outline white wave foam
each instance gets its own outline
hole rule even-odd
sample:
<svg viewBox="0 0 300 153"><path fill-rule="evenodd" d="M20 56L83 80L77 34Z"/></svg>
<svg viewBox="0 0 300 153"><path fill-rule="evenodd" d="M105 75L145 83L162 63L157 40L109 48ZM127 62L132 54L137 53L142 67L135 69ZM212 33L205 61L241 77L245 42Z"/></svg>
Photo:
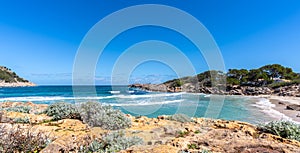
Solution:
<svg viewBox="0 0 300 153"><path fill-rule="evenodd" d="M142 101L144 102L134 103L122 103L124 104L116 103L110 103L112 104L108 103L103 103L104 105L119 106L140 106L155 105L169 104L172 103L179 103L183 101L182 99L178 100L172 100L168 101L154 102L146 102Z"/></svg>
<svg viewBox="0 0 300 153"><path fill-rule="evenodd" d="M109 93L114 94L120 94L120 91L108 91Z"/></svg>
<svg viewBox="0 0 300 153"><path fill-rule="evenodd" d="M206 95L203 97L207 98L211 97L211 95Z"/></svg>
<svg viewBox="0 0 300 153"><path fill-rule="evenodd" d="M147 98L151 98L164 97L179 96L183 94L184 93L165 93L163 94L156 94L138 95L129 95L131 94L126 95L118 94L119 95L104 96L100 96L94 97L96 96L84 97L70 97L52 96L44 96L46 97L41 96L37 96L19 97L12 97L0 98L0 102L6 102L10 101L15 102L25 102L29 101L33 102L40 101L51 101L76 100L93 100L110 99L115 98L124 99L128 99Z"/></svg>
<svg viewBox="0 0 300 153"><path fill-rule="evenodd" d="M262 99L258 99L258 101L254 104L252 105L262 109L272 109L270 108L275 107L275 105L271 103L268 99L260 98Z"/></svg>
<svg viewBox="0 0 300 153"><path fill-rule="evenodd" d="M197 95L204 96L208 94L203 93L186 93L184 94L193 95Z"/></svg>
<svg viewBox="0 0 300 153"><path fill-rule="evenodd" d="M136 92L134 91L126 91L127 93L131 93L129 94Z"/></svg>
<svg viewBox="0 0 300 153"><path fill-rule="evenodd" d="M37 96L21 97L12 97L4 98L0 98L0 102L5 102L9 101L16 102L24 102L29 101L33 102L38 101L51 101L68 100L94 100L107 99L116 98L119 96L113 95L111 96L107 96L91 97L62 97L56 96L50 97L52 96L46 97Z"/></svg>
<svg viewBox="0 0 300 153"><path fill-rule="evenodd" d="M182 92L180 93L167 93L157 94L153 94L137 95L121 95L118 97L116 98L129 99L143 98L147 98L162 97L167 97L176 96L180 96L185 93Z"/></svg>
<svg viewBox="0 0 300 153"><path fill-rule="evenodd" d="M294 122L299 124L300 123L293 120L293 119L278 111L273 108L277 106L276 105L271 103L269 100L269 99L262 98L254 104L252 106L258 107L258 108L262 109L261 111L267 114L273 118L280 120L286 120Z"/></svg>

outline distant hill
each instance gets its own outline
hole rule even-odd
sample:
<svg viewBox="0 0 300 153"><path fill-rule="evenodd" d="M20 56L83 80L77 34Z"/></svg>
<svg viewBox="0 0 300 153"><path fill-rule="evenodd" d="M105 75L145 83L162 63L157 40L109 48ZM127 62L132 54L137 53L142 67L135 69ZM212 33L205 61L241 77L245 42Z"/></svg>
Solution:
<svg viewBox="0 0 300 153"><path fill-rule="evenodd" d="M25 79L20 77L14 72L10 69L4 66L0 66L0 87L6 86L4 87L25 86L34 86L36 85L32 83Z"/></svg>
<svg viewBox="0 0 300 153"><path fill-rule="evenodd" d="M248 70L244 69L229 69L227 73L225 72L213 70L206 71L197 75L170 80L165 82L161 84L135 84L130 86L144 89L153 91L174 92L190 92L211 94L242 95L270 95L270 94L282 96L295 96L300 97L300 74L295 72L290 68L277 64L273 64L269 65L266 65L257 69L252 69Z"/></svg>
<svg viewBox="0 0 300 153"><path fill-rule="evenodd" d="M178 79L170 80L162 84L172 87L179 87L189 83L193 84L197 83L200 87L211 87L214 83L227 84L227 86L231 86L235 85L240 86L265 87L286 86L284 85L299 84L300 82L300 77L299 73L295 73L292 69L278 64L273 64L269 65L266 65L257 69L252 69L248 70L244 69L229 69L227 73L221 71L209 70L211 71L206 71L195 76L191 77L186 77Z"/></svg>

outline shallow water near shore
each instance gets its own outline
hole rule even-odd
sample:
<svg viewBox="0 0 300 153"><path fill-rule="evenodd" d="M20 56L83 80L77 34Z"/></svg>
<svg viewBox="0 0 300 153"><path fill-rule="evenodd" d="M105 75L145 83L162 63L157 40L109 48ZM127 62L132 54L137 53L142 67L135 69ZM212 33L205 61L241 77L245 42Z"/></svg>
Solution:
<svg viewBox="0 0 300 153"><path fill-rule="evenodd" d="M160 115L170 115L176 113L182 113L196 117L210 117L229 120L236 120L243 121L255 124L266 122L276 119L278 119L278 114L277 116L267 111L269 103L265 99L252 97L232 96L226 96L224 100L213 100L212 95L185 93L173 93L147 92L142 90L130 88L126 86L98 86L94 87L86 86L79 86L73 89L72 86L38 86L36 87L1 88L0 89L0 102L29 102L44 104L49 104L57 102L65 102L74 103L92 101L97 101L105 105L110 105L126 113L137 116L142 115L149 117L156 117ZM208 108L210 112L210 116L207 116L207 112Z"/></svg>

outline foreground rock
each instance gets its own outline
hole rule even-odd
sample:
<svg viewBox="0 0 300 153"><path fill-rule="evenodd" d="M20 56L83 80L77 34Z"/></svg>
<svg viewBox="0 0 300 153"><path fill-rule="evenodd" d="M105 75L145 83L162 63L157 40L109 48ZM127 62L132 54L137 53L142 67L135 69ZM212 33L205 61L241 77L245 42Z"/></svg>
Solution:
<svg viewBox="0 0 300 153"><path fill-rule="evenodd" d="M206 150L213 152L246 152L244 153L253 152L288 152L295 153L299 151L300 147L300 142L292 140L284 139L280 137L258 131L255 126L250 124L236 121L213 120L200 118L195 118L194 122L184 123L180 123L173 121L152 119L143 117L142 123L140 119L137 125L136 123L133 128L127 130L130 131L137 128L139 132L132 135L137 135L147 140L147 138L151 137L151 142L146 141L146 145L140 146L134 146L122 152L158 152L175 152L182 151L197 152ZM147 122L151 128L147 127L147 131L142 125Z"/></svg>

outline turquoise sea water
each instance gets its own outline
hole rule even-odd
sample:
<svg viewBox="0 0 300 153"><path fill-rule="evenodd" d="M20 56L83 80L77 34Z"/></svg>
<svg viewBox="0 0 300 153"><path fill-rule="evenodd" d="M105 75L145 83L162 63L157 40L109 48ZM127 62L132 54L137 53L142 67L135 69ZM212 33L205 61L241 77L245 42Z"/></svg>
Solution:
<svg viewBox="0 0 300 153"><path fill-rule="evenodd" d="M190 116L201 117L210 117L231 120L238 120L253 123L259 123L274 120L272 116L265 111L269 103L263 99L244 97L230 96L226 96L224 100L220 100L218 96L216 101L212 95L185 93L172 93L150 92L129 88L125 86L98 86L94 87L84 86L80 86L73 88L70 86L38 86L36 87L1 88L0 89L0 102L29 102L47 104L58 102L64 102L75 103L91 101L97 101L105 105L110 105L126 113L137 116L138 115L144 115L150 117L156 117L160 115L169 115L177 113L183 113ZM206 113L210 112L209 115Z"/></svg>

